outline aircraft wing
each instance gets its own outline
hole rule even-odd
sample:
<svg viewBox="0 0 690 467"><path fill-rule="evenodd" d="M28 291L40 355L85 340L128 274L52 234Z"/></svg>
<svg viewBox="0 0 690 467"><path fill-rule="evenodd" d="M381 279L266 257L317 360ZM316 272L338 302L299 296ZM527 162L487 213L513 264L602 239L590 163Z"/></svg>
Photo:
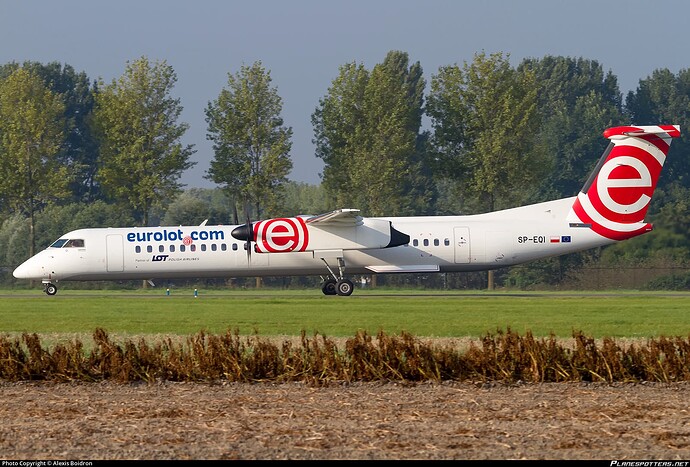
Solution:
<svg viewBox="0 0 690 467"><path fill-rule="evenodd" d="M318 215L305 219L305 223L317 227L328 226L351 227L359 226L363 224L363 220L362 216L358 215L359 211L358 209L340 209L327 213Z"/></svg>

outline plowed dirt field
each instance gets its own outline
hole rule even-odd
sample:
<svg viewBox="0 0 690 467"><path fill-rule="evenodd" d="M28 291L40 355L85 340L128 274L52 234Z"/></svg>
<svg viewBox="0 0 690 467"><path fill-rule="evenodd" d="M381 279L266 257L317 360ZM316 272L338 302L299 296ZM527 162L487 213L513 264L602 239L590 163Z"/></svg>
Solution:
<svg viewBox="0 0 690 467"><path fill-rule="evenodd" d="M298 383L276 384L207 384L168 383L121 385L109 383L54 384L46 383L0 383L0 459L91 460L114 459L572 459L648 459L663 460L690 459L690 385L686 383L671 384L602 384L562 383L505 385L499 384L444 383L405 385L397 383L363 383L315 388Z"/></svg>

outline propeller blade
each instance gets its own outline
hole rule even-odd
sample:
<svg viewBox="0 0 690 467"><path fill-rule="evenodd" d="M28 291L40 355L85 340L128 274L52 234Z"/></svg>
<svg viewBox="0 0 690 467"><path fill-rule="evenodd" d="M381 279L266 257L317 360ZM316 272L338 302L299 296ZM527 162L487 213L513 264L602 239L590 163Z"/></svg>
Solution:
<svg viewBox="0 0 690 467"><path fill-rule="evenodd" d="M254 233L253 232L253 226L251 222L248 213L246 217L247 221L246 224L246 228L247 234L245 247L247 254L247 263L249 267L251 263L251 241L253 238Z"/></svg>
<svg viewBox="0 0 690 467"><path fill-rule="evenodd" d="M236 239L245 242L245 249L247 253L247 262L249 267L251 260L251 256L252 242L254 239L253 225L249 217L247 208L245 205L246 223L243 225L241 225L232 230L231 235Z"/></svg>

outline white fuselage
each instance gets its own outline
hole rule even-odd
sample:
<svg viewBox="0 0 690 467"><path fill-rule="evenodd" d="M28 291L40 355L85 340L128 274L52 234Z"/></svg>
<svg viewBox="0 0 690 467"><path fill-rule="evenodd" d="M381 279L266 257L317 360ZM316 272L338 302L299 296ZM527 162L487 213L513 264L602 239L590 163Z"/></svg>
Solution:
<svg viewBox="0 0 690 467"><path fill-rule="evenodd" d="M82 229L67 233L60 238L83 240L83 246L51 246L23 263L14 272L15 277L53 282L68 280L103 280L300 275L321 275L327 272L324 260L341 256L347 274L472 271L494 269L614 243L583 226L573 228L566 219L575 197L485 214L465 216L395 217L377 218L391 222L394 228L410 236L409 244L387 248L349 249L333 244L334 250L247 254L245 243L232 237L231 232L236 226L198 226ZM319 236L316 228L310 235Z"/></svg>
<svg viewBox="0 0 690 467"><path fill-rule="evenodd" d="M360 216L357 209L340 209L319 215L268 219L239 226L199 226L83 229L67 233L52 245L18 266L13 273L16 278L41 280L49 296L58 292L54 282L68 280L172 279L181 278L300 275L323 275L323 294L349 296L354 284L345 274L476 271L500 268L603 246L643 234L653 228L644 219L672 140L680 136L679 125L611 127L603 133L610 142L578 196L478 215L464 216L392 217L369 218Z"/></svg>

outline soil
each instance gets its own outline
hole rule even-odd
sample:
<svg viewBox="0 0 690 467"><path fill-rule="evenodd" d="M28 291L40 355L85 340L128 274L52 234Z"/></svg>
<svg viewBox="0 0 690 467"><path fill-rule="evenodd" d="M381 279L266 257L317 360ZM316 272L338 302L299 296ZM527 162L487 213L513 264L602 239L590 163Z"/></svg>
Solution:
<svg viewBox="0 0 690 467"><path fill-rule="evenodd" d="M335 384L317 388L297 383L275 384L215 384L175 383L120 385L109 383L58 384L25 382L0 384L0 458L8 460L219 459L472 459L673 460L690 458L690 383L605 384L561 383L508 385L489 383L428 383L411 385L384 383Z"/></svg>

